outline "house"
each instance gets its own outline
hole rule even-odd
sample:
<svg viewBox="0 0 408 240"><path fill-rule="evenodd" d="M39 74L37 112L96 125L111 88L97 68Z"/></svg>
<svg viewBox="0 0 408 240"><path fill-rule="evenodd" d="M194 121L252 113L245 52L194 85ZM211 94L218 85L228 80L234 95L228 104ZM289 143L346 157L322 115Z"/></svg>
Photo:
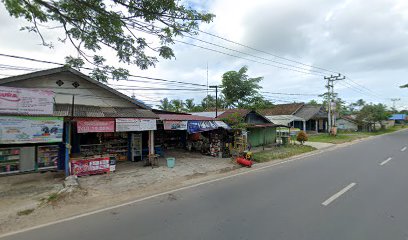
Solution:
<svg viewBox="0 0 408 240"><path fill-rule="evenodd" d="M395 124L405 124L407 116L406 114L392 114L392 116L388 119L390 120L394 120L395 122Z"/></svg>
<svg viewBox="0 0 408 240"><path fill-rule="evenodd" d="M337 128L340 130L347 131L357 131L359 130L359 126L358 122L354 119L348 116L344 116L342 117L341 117L336 120L337 124Z"/></svg>
<svg viewBox="0 0 408 240"><path fill-rule="evenodd" d="M282 125L275 124L265 117L257 112L253 110L241 109L228 109L223 113L216 118L222 120L232 125L236 125L240 123L240 122L245 124L245 129L247 133L247 142L253 147L271 144L276 142L277 134L277 127L282 127Z"/></svg>
<svg viewBox="0 0 408 240"><path fill-rule="evenodd" d="M308 104L300 103L293 103L289 104L280 104L268 109L259 110L264 116L270 120L275 123L281 123L287 126L298 128L302 130L318 132L322 132L327 131L327 115L323 107Z"/></svg>
<svg viewBox="0 0 408 240"><path fill-rule="evenodd" d="M147 106L141 102L125 95L106 85L87 76L80 72L68 67L61 67L0 79L0 94L11 98L0 98L0 154L0 174L56 169L65 170L67 174L84 175L82 164L85 160L95 162L95 170L105 171L109 164L110 158L114 158L119 161L127 160L136 161L142 159L142 148L148 148L150 154L154 153L154 132L156 128L156 121L159 117Z"/></svg>
<svg viewBox="0 0 408 240"><path fill-rule="evenodd" d="M325 132L327 129L327 122L328 116L326 112L322 106L311 105L309 104L304 104L303 106L294 113L294 116L304 119L303 126L296 126L303 130L316 132Z"/></svg>

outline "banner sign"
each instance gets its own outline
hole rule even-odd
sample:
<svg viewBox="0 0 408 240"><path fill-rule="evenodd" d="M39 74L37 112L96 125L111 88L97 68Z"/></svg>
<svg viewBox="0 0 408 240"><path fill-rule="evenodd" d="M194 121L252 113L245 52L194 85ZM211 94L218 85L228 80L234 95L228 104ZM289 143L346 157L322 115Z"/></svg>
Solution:
<svg viewBox="0 0 408 240"><path fill-rule="evenodd" d="M223 128L229 129L228 125L221 121L198 121L194 120L196 121L188 121L187 128L188 133L194 133L208 131L216 129L220 127Z"/></svg>
<svg viewBox="0 0 408 240"><path fill-rule="evenodd" d="M45 90L25 88L0 87L0 113L10 113L36 115L34 114L53 115L54 93L50 90Z"/></svg>
<svg viewBox="0 0 408 240"><path fill-rule="evenodd" d="M110 172L110 170L109 157L98 157L100 158L80 159L71 159L70 163L71 175L75 175L79 176L95 174L106 173Z"/></svg>
<svg viewBox="0 0 408 240"><path fill-rule="evenodd" d="M114 132L115 128L115 123L114 119L108 118L109 119L101 118L93 118L95 119L89 118L91 119L77 119L77 131L78 133L99 132Z"/></svg>
<svg viewBox="0 0 408 240"><path fill-rule="evenodd" d="M116 132L139 131L156 130L157 128L155 119L148 119L128 118L117 118L116 121Z"/></svg>
<svg viewBox="0 0 408 240"><path fill-rule="evenodd" d="M163 121L164 126L164 130L187 130L187 121Z"/></svg>
<svg viewBox="0 0 408 240"><path fill-rule="evenodd" d="M62 142L63 128L63 117L34 117L0 116L0 144L28 143L47 143Z"/></svg>

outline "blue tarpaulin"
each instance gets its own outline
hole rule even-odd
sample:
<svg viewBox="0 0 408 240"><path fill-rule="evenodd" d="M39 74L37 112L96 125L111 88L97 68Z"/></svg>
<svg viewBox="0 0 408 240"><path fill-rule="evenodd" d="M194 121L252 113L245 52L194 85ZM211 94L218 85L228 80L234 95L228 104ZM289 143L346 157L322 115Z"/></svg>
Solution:
<svg viewBox="0 0 408 240"><path fill-rule="evenodd" d="M221 121L199 121L196 120L192 121L188 121L187 128L187 130L189 134L207 131L213 130L222 127L220 128L230 129L230 127L228 125Z"/></svg>

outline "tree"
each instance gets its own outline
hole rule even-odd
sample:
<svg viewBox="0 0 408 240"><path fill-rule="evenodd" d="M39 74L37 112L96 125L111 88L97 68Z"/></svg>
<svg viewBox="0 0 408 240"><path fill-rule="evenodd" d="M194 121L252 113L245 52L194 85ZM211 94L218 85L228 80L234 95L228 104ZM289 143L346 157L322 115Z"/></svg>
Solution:
<svg viewBox="0 0 408 240"><path fill-rule="evenodd" d="M215 96L211 95L207 95L201 102L202 110L211 110L215 109L216 104L216 100ZM224 109L225 107L225 98L221 95L219 96L218 97L218 103L217 107L220 109Z"/></svg>
<svg viewBox="0 0 408 240"><path fill-rule="evenodd" d="M388 119L391 115L387 110L386 105L382 104L369 104L367 105L366 105L361 109L357 115L357 120L361 122L365 122L369 124L373 124L374 126L374 131L375 129L375 123L379 123L381 126L381 128L385 128L384 127L383 121L388 120Z"/></svg>
<svg viewBox="0 0 408 240"><path fill-rule="evenodd" d="M4 5L11 16L25 19L31 24L21 29L38 34L44 46L53 47L52 43L47 40L42 33L44 29L62 29L63 35L58 38L63 43L68 42L74 46L78 53L78 58L70 56L66 58L67 65L78 68L84 66L84 60L94 66L91 76L100 81L107 81L109 75L115 79L128 77L129 73L126 69L113 67L105 64L105 59L96 53L104 47L115 50L118 62L137 66L141 69L146 69L155 65L158 61L158 56L168 60L174 57L174 51L168 46L174 43L173 37L193 34L197 34L198 27L200 22L210 23L215 16L209 13L199 12L189 7L184 6L181 1L171 0L112 0L108 1L86 0L56 0L52 1L38 0L2 0ZM147 34L155 37L160 42L156 43L148 43L142 34ZM153 52L148 54L146 50Z"/></svg>
<svg viewBox="0 0 408 240"><path fill-rule="evenodd" d="M190 98L192 99L186 99L185 102L184 106L186 111L189 112L193 112L195 108L196 107L194 103L194 99Z"/></svg>
<svg viewBox="0 0 408 240"><path fill-rule="evenodd" d="M250 102L243 104L242 103L239 107L247 109L253 109L253 110L270 108L274 106L272 102L271 101L266 99L259 95L252 98Z"/></svg>
<svg viewBox="0 0 408 240"><path fill-rule="evenodd" d="M313 99L309 101L308 104L311 105L316 106L321 105L315 100Z"/></svg>
<svg viewBox="0 0 408 240"><path fill-rule="evenodd" d="M254 98L261 97L258 91L262 87L258 84L264 77L249 78L247 74L248 68L245 66L238 71L229 71L223 74L222 79L222 93L225 98L227 108L228 107L242 107L249 104L254 102Z"/></svg>
<svg viewBox="0 0 408 240"><path fill-rule="evenodd" d="M182 100L177 99L173 99L172 101L171 99L172 111L178 112L182 112L184 108L184 104Z"/></svg>
<svg viewBox="0 0 408 240"><path fill-rule="evenodd" d="M159 109L166 111L170 111L174 108L173 107L171 103L168 99L169 98L165 98L161 100L160 101L161 105L158 105Z"/></svg>

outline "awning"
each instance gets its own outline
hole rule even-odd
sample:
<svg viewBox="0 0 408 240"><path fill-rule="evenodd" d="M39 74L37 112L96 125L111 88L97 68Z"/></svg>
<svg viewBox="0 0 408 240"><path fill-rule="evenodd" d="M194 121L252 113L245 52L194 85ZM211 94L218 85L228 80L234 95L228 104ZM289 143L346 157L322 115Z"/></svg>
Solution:
<svg viewBox="0 0 408 240"><path fill-rule="evenodd" d="M228 125L221 121L188 121L187 128L188 133L193 133L209 131L220 128L229 129L231 128Z"/></svg>

